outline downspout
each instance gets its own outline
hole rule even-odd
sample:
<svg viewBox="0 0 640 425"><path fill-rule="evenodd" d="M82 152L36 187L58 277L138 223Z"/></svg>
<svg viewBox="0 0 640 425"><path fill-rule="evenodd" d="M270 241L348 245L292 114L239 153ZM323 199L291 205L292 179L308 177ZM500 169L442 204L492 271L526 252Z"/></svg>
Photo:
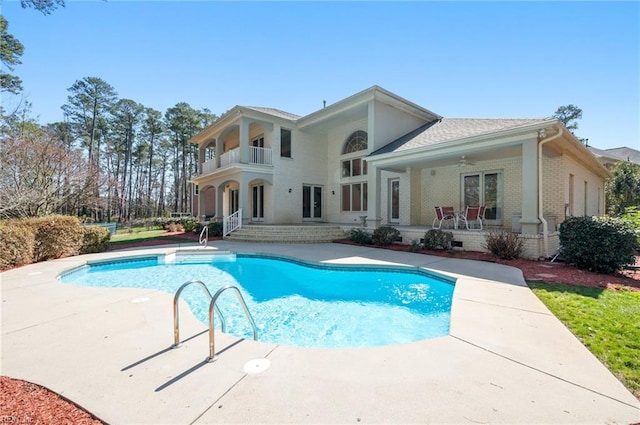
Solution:
<svg viewBox="0 0 640 425"><path fill-rule="evenodd" d="M543 145L560 137L563 133L563 128L560 126L559 132L555 135L549 137L538 142L538 217L542 224L543 228L542 232L543 234L543 241L545 258L550 258L549 252L548 229L548 223L543 215L544 210L543 205L543 180L542 147Z"/></svg>

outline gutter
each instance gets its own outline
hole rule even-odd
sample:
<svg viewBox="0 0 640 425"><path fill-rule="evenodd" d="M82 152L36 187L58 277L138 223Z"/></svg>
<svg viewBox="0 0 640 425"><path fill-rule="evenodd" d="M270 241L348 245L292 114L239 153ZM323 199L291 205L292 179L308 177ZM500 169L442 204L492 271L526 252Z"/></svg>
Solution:
<svg viewBox="0 0 640 425"><path fill-rule="evenodd" d="M557 134L549 137L538 142L538 218L542 223L543 227L542 231L543 235L543 241L545 258L549 258L548 224L543 215L544 208L543 207L543 193L542 189L543 185L542 170L543 172L542 159L542 147L543 145L560 137L563 133L563 129L561 126Z"/></svg>

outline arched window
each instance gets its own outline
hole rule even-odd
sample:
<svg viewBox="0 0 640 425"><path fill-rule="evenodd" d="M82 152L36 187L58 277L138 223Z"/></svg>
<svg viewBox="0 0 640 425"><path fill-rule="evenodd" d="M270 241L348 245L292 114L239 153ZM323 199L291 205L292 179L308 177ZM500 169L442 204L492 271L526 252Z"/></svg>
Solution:
<svg viewBox="0 0 640 425"><path fill-rule="evenodd" d="M364 131L358 130L350 135L345 143L342 154L347 154L356 152L366 150L368 146L368 134Z"/></svg>
<svg viewBox="0 0 640 425"><path fill-rule="evenodd" d="M368 136L365 131L359 130L351 134L347 139L343 148L342 155L349 155L341 161L342 178L344 183L341 186L341 211L346 212L367 212L367 183L366 179L367 171L367 162L364 158L368 147ZM360 152L359 156L351 155Z"/></svg>

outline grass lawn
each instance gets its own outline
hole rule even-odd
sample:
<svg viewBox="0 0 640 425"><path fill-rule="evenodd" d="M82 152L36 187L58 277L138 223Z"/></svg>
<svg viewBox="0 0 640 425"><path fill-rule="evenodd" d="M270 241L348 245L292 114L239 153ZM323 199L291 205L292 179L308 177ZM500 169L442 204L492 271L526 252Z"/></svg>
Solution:
<svg viewBox="0 0 640 425"><path fill-rule="evenodd" d="M606 289L534 282L527 282L531 289L542 301L583 343L591 351L636 397L640 398L640 292L604 290Z"/></svg>
<svg viewBox="0 0 640 425"><path fill-rule="evenodd" d="M160 229L158 230L142 230L129 233L119 233L111 237L110 246L115 247L119 245L125 245L133 243L152 241L163 241L184 242L185 237L180 235L164 235L167 230Z"/></svg>

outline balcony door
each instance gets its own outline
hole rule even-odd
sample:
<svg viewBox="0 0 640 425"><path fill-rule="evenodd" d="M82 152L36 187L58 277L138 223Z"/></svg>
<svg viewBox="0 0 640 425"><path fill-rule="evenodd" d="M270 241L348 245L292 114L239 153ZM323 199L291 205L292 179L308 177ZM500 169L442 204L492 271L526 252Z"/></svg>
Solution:
<svg viewBox="0 0 640 425"><path fill-rule="evenodd" d="M303 221L320 221L322 218L322 186L307 185L303 185L303 204L302 209L303 217Z"/></svg>

